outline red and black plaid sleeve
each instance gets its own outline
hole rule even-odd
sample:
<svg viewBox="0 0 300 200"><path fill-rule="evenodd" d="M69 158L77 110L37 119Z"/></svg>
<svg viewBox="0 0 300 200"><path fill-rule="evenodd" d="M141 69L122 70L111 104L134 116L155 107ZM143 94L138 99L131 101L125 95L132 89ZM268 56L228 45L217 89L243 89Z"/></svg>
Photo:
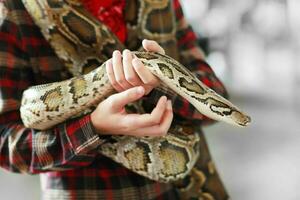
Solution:
<svg viewBox="0 0 300 200"><path fill-rule="evenodd" d="M89 115L63 123L52 129L47 131L41 131L25 128L20 119L19 107L23 91L27 88L32 85L44 83L50 80L57 80L65 78L64 72L60 72L61 65L33 22L20 1L5 1L0 1L1 6L0 31L0 134L0 166L14 172L35 173L48 170L60 170L73 168L87 165L91 163L97 153L95 149L103 142L95 132L92 127Z"/></svg>
<svg viewBox="0 0 300 200"><path fill-rule="evenodd" d="M221 95L227 98L228 96L224 86L217 77L209 65L205 61L204 54L200 47L197 43L197 37L191 26L187 22L183 14L182 8L179 0L173 0L173 5L175 12L176 17L177 29L176 35L177 39L178 51L180 55L180 62L190 70L206 85ZM174 112L187 119L194 120L201 120L202 125L212 121L197 111L188 101L184 99L179 96L178 95L174 101Z"/></svg>

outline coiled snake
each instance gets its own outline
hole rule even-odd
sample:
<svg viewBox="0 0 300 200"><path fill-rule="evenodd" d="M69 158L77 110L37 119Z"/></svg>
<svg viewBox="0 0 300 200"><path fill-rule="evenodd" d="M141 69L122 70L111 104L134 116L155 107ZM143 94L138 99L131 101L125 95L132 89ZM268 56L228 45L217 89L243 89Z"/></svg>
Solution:
<svg viewBox="0 0 300 200"><path fill-rule="evenodd" d="M105 69L105 63L85 75L81 75L84 65L90 65L94 62L102 62L108 59L98 52L108 48L112 49L122 48L106 27L95 20L84 10L77 0L23 0L26 7L46 38L55 50L57 54L76 77L69 80L30 87L24 92L20 111L23 122L28 127L43 130L47 129L98 104L103 99L114 93L113 88L110 84ZM138 138L127 136L112 137L110 143L106 143L101 146L99 151L103 154L122 164L133 171L154 180L168 182L183 178L191 171L199 155L198 146L199 137L196 133L189 135L183 135L171 130L165 137L155 138ZM189 101L201 113L213 119L227 122L239 126L246 126L251 119L231 103L207 87L182 65L171 57L157 53L141 52L137 51L133 52L149 69L154 74L169 88ZM151 13L152 9L158 9L166 6L167 1L156 2L151 0L146 0L141 3L144 10L147 14ZM141 24L143 24L142 16L140 16ZM163 37L168 38L166 33Z"/></svg>

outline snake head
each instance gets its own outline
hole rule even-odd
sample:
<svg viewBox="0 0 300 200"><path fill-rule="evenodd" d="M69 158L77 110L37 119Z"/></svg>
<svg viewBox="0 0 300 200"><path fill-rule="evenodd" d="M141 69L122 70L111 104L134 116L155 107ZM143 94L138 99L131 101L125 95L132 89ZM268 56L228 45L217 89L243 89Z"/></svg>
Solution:
<svg viewBox="0 0 300 200"><path fill-rule="evenodd" d="M234 122L234 124L239 126L242 127L246 127L249 123L250 125L251 120L250 116L247 115L237 110L233 110L231 114L231 118Z"/></svg>

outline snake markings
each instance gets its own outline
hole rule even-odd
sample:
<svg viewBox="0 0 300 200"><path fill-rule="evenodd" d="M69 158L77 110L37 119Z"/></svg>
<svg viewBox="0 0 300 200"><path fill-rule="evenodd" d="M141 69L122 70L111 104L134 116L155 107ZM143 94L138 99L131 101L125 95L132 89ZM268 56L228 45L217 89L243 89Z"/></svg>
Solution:
<svg viewBox="0 0 300 200"><path fill-rule="evenodd" d="M137 142L135 147L129 150L125 151L124 155L127 159L131 168L136 170L139 171L148 171L148 168L147 163L149 163L151 162L149 154L151 151L149 147L146 143L141 142Z"/></svg>
<svg viewBox="0 0 300 200"><path fill-rule="evenodd" d="M61 86L59 86L57 87L49 90L45 92L45 94L40 97L40 100L43 101L46 106L46 110L44 110L48 112L55 111L59 111L60 104L57 104L57 102L62 102L63 100L63 95L61 91Z"/></svg>
<svg viewBox="0 0 300 200"><path fill-rule="evenodd" d="M83 97L89 96L90 95L86 94L87 83L85 79L81 77L77 78L76 78L72 80L71 80L69 85L70 89L69 91L72 95L73 101L74 104L78 104L78 100Z"/></svg>
<svg viewBox="0 0 300 200"><path fill-rule="evenodd" d="M70 33L74 33L78 39L86 45L90 47L91 47L97 42L95 30L94 32L94 26L83 18L77 19L79 18L78 14L75 14L74 12L70 12L63 16L62 20L63 24L65 24ZM82 23L77 23L80 22Z"/></svg>
<svg viewBox="0 0 300 200"><path fill-rule="evenodd" d="M189 157L185 149L178 146L173 145L166 141L165 141L160 144L165 147L159 151L163 161L163 169L162 174L164 174L166 176L174 176L182 174L189 169L187 168L186 163L187 162L182 162L189 160Z"/></svg>
<svg viewBox="0 0 300 200"><path fill-rule="evenodd" d="M102 63L100 59L90 58L88 58L85 62L83 67L84 71L83 73L85 74L90 72L102 64L103 62Z"/></svg>
<svg viewBox="0 0 300 200"><path fill-rule="evenodd" d="M96 105L115 92L110 84L105 68L105 62L99 67L98 62L107 60L112 55L112 51L116 49L123 50L124 46L106 27L90 15L86 13L78 0L23 0L25 6L37 25L41 28L42 32L66 67L75 77L62 82L58 82L32 87L24 91L20 110L22 119L25 126L36 129L45 130L87 110L93 105ZM200 154L199 144L200 138L197 133L190 133L186 130L170 130L166 136L157 138L140 138L129 136L111 136L114 140L102 144L99 148L99 152L122 164L136 173L161 182L169 182L184 178L190 173ZM250 118L225 99L212 92L189 71L177 61L168 56L157 53L141 52L135 51L134 55L141 59L147 68L160 79L163 83L193 104L198 111L211 118L224 121L236 125L245 126L250 122ZM131 8L136 11L126 16L132 23L128 27L129 46L137 50L139 46L132 41L138 41L143 38L154 39L159 39L166 52L173 52L176 47L175 31L176 27L174 16L170 15L171 1L165 0L156 1L152 0L138 0L138 8ZM161 24L156 22L156 15L164 16L164 32L161 34ZM97 66L96 70L90 70L89 65L92 69Z"/></svg>
<svg viewBox="0 0 300 200"><path fill-rule="evenodd" d="M174 79L174 75L172 70L167 65L163 63L158 63L158 68L159 66L160 71L162 71L162 73L166 75L169 79Z"/></svg>
<svg viewBox="0 0 300 200"><path fill-rule="evenodd" d="M182 87L186 89L190 92L193 92L197 94L205 94L206 91L205 91L203 87L202 87L198 84L197 83L197 82L193 80L190 82L188 82L185 78L181 78L178 80L180 87Z"/></svg>
<svg viewBox="0 0 300 200"><path fill-rule="evenodd" d="M146 29L153 33L163 34L164 33L169 33L173 31L173 24L169 22L172 21L172 16L170 12L166 12L170 9L170 3L169 5L164 8L165 9L154 10L151 12L149 12L146 22ZM154 20L155 17L156 19L158 15L161 16L161 20ZM163 29L161 28L162 26L163 28Z"/></svg>

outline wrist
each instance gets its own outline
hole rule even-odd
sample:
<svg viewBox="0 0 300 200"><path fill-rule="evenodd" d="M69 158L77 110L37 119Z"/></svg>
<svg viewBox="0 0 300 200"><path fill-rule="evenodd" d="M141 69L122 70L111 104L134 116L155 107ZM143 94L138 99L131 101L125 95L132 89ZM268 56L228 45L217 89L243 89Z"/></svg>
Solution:
<svg viewBox="0 0 300 200"><path fill-rule="evenodd" d="M101 131L99 129L99 120L96 118L99 118L95 115L95 111L93 111L90 115L91 125L92 125L94 129L97 134L101 134Z"/></svg>
<svg viewBox="0 0 300 200"><path fill-rule="evenodd" d="M97 115L94 110L90 115L91 123L91 124L93 127L95 131L98 135L107 135L108 133L108 132L105 127L106 122L103 122L103 119L99 119L98 115Z"/></svg>

